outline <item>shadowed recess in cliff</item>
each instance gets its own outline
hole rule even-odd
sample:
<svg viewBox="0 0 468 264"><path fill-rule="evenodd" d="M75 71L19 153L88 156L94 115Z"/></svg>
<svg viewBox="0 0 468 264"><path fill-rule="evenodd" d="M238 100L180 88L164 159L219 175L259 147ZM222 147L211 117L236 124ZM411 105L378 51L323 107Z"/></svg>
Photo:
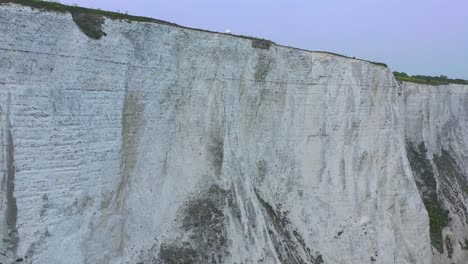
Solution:
<svg viewBox="0 0 468 264"><path fill-rule="evenodd" d="M180 239L180 241L174 242L166 241L160 245L158 256L156 263L167 264L199 264L210 263L217 264L226 263L226 258L229 254L228 247L228 238L226 222L224 210L227 207L231 208L233 204L232 200L233 196L230 190L225 190L213 183L210 188L195 198L186 202L180 213L181 232L188 234L188 239ZM146 259L151 259L151 253Z"/></svg>
<svg viewBox="0 0 468 264"><path fill-rule="evenodd" d="M423 142L419 144L417 148L411 142L407 142L407 152L409 161L415 178L416 184L421 195L429 217L431 245L439 252L444 253L443 237L442 230L449 225L448 213L441 203L437 193L437 182L430 161L427 157L427 150Z"/></svg>

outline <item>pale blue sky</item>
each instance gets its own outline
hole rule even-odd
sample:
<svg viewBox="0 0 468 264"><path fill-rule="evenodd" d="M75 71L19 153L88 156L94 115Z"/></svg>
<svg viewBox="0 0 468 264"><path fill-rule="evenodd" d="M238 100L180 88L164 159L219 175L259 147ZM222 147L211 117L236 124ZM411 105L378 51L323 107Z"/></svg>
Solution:
<svg viewBox="0 0 468 264"><path fill-rule="evenodd" d="M442 74L454 78L468 79L468 0L307 0L147 0L61 0L64 3L115 11L126 11L130 14L151 17L172 22L186 26L224 32L227 28L236 34L249 35L269 39L280 44L312 50L324 50L375 61L380 61L388 64L392 70L404 71L410 74L438 75Z"/></svg>

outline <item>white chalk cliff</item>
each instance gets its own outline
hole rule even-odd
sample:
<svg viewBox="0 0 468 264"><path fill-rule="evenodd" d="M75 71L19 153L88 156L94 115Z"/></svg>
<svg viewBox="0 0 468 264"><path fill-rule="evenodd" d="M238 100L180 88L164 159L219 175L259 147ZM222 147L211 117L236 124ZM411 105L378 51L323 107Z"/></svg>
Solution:
<svg viewBox="0 0 468 264"><path fill-rule="evenodd" d="M427 87L413 84L399 84L386 66L326 53L304 51L259 40L156 23L105 19L102 28L106 35L97 40L86 36L68 12L61 13L6 3L0 5L0 163L2 169L0 201L0 263L77 264L119 264L292 263L466 263L468 246L467 222L468 86ZM441 234L432 232L426 202L435 200L441 209L450 211L450 222L442 227ZM432 174L429 186L424 179L430 170ZM447 237L452 248L450 259L448 255Z"/></svg>
<svg viewBox="0 0 468 264"><path fill-rule="evenodd" d="M432 86L409 83L403 83L405 115L405 131L409 161L413 169L415 179L429 215L431 229L430 233L434 255L434 263L468 263L468 86L454 84L450 85Z"/></svg>

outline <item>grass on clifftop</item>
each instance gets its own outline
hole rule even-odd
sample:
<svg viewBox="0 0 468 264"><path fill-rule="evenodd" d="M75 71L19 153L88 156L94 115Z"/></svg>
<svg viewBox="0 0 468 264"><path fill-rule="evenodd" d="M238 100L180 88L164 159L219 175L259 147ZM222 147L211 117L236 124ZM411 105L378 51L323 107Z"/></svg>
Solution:
<svg viewBox="0 0 468 264"><path fill-rule="evenodd" d="M399 72L395 71L393 73L396 79L400 81L410 82L414 83L430 85L442 85L455 84L468 85L468 80L458 79L451 79L446 76L440 75L442 76L432 76L416 75L410 76L407 74L403 72Z"/></svg>

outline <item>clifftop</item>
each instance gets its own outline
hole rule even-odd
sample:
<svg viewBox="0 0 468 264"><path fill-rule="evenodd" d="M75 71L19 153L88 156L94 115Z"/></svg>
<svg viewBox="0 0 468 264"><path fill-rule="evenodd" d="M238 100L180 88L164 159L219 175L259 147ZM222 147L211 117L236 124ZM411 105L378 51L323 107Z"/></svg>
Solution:
<svg viewBox="0 0 468 264"><path fill-rule="evenodd" d="M0 5L9 4L17 4L30 7L34 9L63 13L69 13L72 15L74 22L78 25L82 32L89 37L97 40L106 35L102 27L105 18L116 20L124 20L130 22L142 22L153 23L170 26L210 33L228 35L234 37L252 40L252 47L256 48L267 49L274 45L310 52L328 54L344 58L365 61L379 66L388 67L385 63L366 60L347 56L327 51L314 51L277 44L270 40L248 36L224 33L178 25L178 24L157 19L139 16L135 16L122 13L106 11L97 9L86 8L77 6L71 6L53 2L40 1L34 0L0 0Z"/></svg>

